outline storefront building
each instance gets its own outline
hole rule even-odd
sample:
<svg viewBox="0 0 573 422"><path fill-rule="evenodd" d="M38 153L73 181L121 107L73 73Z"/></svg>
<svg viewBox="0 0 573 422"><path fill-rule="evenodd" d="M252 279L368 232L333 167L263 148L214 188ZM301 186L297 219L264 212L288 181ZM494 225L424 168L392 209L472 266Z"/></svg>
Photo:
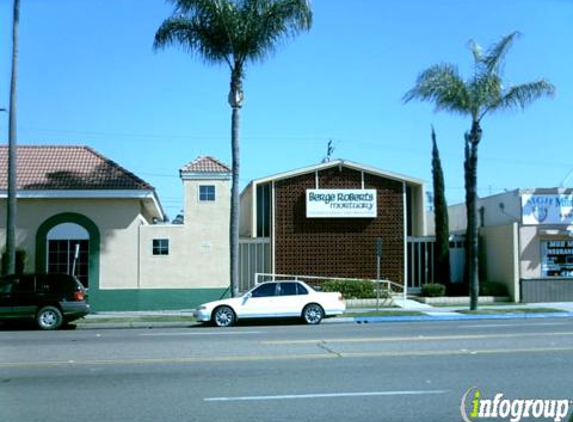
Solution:
<svg viewBox="0 0 573 422"><path fill-rule="evenodd" d="M519 189L480 199L478 208L479 213L482 266L483 270L482 279L504 282L508 287L513 300L527 302L573 301L573 188L536 188L534 189ZM450 207L450 228L452 233L463 231L466 227L465 206L460 205Z"/></svg>
<svg viewBox="0 0 573 422"><path fill-rule="evenodd" d="M407 279L407 237L425 235L424 186L420 180L339 159L304 168L254 180L241 193L241 232L243 248L241 286L252 285L254 272L331 277L377 279L377 261L376 246L379 238L382 243L381 277L403 285ZM256 244L257 248L247 249Z"/></svg>

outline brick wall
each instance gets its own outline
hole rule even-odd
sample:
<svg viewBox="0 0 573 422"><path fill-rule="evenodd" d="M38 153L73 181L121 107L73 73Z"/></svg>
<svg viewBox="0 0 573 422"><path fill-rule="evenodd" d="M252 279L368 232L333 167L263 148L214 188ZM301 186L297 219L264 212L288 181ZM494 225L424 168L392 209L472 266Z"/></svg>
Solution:
<svg viewBox="0 0 573 422"><path fill-rule="evenodd" d="M404 282L404 232L402 183L393 180L365 174L365 189L377 189L378 218L306 218L306 189L315 189L315 172L275 182L276 254L276 273L376 279L376 263L375 244L378 237L383 238L383 252L381 276L399 283ZM361 189L361 175L359 171L346 168L332 168L319 172L319 189Z"/></svg>

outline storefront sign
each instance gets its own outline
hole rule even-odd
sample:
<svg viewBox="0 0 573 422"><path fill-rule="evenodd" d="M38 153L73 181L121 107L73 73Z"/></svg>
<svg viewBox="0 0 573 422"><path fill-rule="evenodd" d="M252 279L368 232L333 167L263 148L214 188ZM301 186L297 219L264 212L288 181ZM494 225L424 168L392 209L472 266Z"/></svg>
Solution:
<svg viewBox="0 0 573 422"><path fill-rule="evenodd" d="M542 266L541 264L542 277L573 277L573 240L552 240L550 241L542 241Z"/></svg>
<svg viewBox="0 0 573 422"><path fill-rule="evenodd" d="M552 195L542 194L524 194L521 196L522 206L522 223L534 225L547 224L558 224L569 225L573 224L573 195L562 195L556 194Z"/></svg>
<svg viewBox="0 0 573 422"><path fill-rule="evenodd" d="M308 189L306 192L306 214L307 218L377 218L377 193L375 189L350 190L348 189Z"/></svg>

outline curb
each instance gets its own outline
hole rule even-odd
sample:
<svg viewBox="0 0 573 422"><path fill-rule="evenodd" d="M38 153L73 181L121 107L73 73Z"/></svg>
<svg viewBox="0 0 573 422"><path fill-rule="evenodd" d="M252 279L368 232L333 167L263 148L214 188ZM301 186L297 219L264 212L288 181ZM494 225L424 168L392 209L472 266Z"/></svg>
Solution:
<svg viewBox="0 0 573 422"><path fill-rule="evenodd" d="M427 322L450 321L491 320L528 319L569 318L573 317L573 312L554 312L550 313L516 313L485 315L469 315L461 314L455 315L451 313L443 315L401 316L357 317L336 317L323 320L323 323L330 324L334 323L343 324L391 323L402 322ZM90 329L137 329L170 328L187 328L204 325L202 323L196 322L143 322L134 321L130 322L107 322L103 323L93 322L80 322L76 324L77 329L83 330Z"/></svg>
<svg viewBox="0 0 573 422"><path fill-rule="evenodd" d="M189 328L196 325L200 325L200 323L194 322L140 322L136 321L130 322L78 322L75 323L76 329L82 330L101 329L141 329L164 328Z"/></svg>
<svg viewBox="0 0 573 422"><path fill-rule="evenodd" d="M573 317L573 312L553 312L551 313L516 313L485 315L467 315L463 314L455 315L450 314L444 315L404 316L365 317L341 318L337 319L350 319L348 322L361 323L401 322L412 322L421 321L425 322L434 321L459 321L482 320L498 320L521 319L534 319L557 318L562 318ZM344 321L335 321L339 323Z"/></svg>

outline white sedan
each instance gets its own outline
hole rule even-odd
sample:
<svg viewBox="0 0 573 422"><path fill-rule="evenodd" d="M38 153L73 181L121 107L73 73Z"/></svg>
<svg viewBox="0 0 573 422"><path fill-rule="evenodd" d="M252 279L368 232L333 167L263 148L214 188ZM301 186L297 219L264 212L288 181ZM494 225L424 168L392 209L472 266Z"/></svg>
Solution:
<svg viewBox="0 0 573 422"><path fill-rule="evenodd" d="M319 324L324 317L339 315L345 312L345 303L342 294L338 292L317 292L302 281L281 281L279 282L265 282L258 285L240 297L232 298L206 303L198 307L194 314L197 320L203 322L211 322L215 325L221 327L231 326L239 320L253 318L275 318L294 317L301 318L308 324Z"/></svg>

